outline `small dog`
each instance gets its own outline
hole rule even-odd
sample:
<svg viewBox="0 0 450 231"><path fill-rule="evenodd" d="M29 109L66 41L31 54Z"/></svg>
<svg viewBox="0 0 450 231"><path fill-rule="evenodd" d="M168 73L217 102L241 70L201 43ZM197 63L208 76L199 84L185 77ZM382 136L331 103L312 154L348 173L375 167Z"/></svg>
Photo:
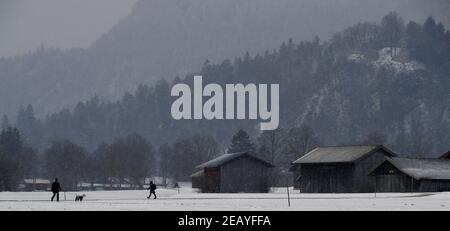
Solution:
<svg viewBox="0 0 450 231"><path fill-rule="evenodd" d="M81 202L82 201L85 196L86 198L86 195L84 194L80 195L76 195L75 200L76 201L80 201Z"/></svg>

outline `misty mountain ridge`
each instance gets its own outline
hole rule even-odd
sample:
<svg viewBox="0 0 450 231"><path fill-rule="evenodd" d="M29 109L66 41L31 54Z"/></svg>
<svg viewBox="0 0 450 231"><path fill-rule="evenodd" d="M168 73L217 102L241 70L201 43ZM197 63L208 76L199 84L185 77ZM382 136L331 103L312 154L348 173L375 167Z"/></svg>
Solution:
<svg viewBox="0 0 450 231"><path fill-rule="evenodd" d="M333 35L332 39L321 41L318 37L297 43L291 39L281 44L278 49L255 55L248 54L231 60L227 59L217 63L205 62L199 74L203 75L204 83L276 83L280 85L280 127L288 130L306 126L312 129L322 145L358 144L374 134L384 137L382 142L397 153L407 156L422 157L438 156L449 149L450 110L448 93L450 66L450 31L430 17L423 22L405 22L396 12L384 16L379 23L357 23ZM106 101L95 97L87 101L78 103L71 111L67 109L51 114L43 120L36 119L30 106L19 112L16 125L33 147L45 148L48 140L65 138L93 151L100 143L110 143L116 138L138 133L156 145L199 134L209 134L224 145L238 129L246 129L253 138L260 135L258 121L252 120L184 120L176 121L171 118L170 106L174 99L170 94L171 85L181 82L192 84L192 74L182 78L176 78L173 82L163 79L152 85L140 85L134 93L126 93L119 101Z"/></svg>
<svg viewBox="0 0 450 231"><path fill-rule="evenodd" d="M248 52L255 54L274 49L289 38L299 41L312 39L316 35L322 38L329 38L334 33L358 21L376 21L388 12L394 10L406 18L422 21L428 16L447 4L444 0L425 4L421 1L398 0L394 1L368 1L346 0L333 1L285 0L278 1L262 0L218 0L214 1L200 0L142 0L137 2L129 16L122 20L108 32L103 35L87 49L71 49L67 50L51 49L42 47L28 54L16 57L0 59L0 113L14 117L20 105L34 104L36 114L40 117L67 107L74 107L79 100L86 100L96 95L109 100L118 100L126 91L134 91L139 84L151 84L160 78L172 79L176 76L182 76L199 70L206 60L215 63L227 58L240 56Z"/></svg>

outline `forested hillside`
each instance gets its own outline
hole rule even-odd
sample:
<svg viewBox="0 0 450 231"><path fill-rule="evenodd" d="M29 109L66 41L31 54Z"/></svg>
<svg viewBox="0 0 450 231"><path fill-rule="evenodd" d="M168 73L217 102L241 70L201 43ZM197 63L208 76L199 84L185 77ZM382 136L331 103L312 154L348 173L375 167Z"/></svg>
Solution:
<svg viewBox="0 0 450 231"><path fill-rule="evenodd" d="M282 44L279 49L252 56L248 54L242 57L231 59L215 64L207 61L200 72L206 82L229 83L280 83L280 127L287 129L306 126L312 129L320 142L325 145L332 145L361 142L373 133L383 138L388 146L401 154L431 156L440 154L450 148L449 124L450 120L448 89L450 85L450 32L432 18L428 18L425 22L406 22L396 13L389 13L378 23L360 22L334 35L331 39L322 41L317 37L312 40L297 42L290 40ZM28 143L34 147L45 148L48 140L66 138L93 151L100 142L111 142L116 138L138 133L156 145L198 133L209 134L224 145L239 128L247 129L254 138L259 134L257 121L238 120L234 121L174 121L170 115L170 107L174 98L169 96L171 84L178 82L191 82L192 74L183 78L177 78L172 82L161 80L151 85L142 85L133 93L127 93L120 100L112 102L96 97L80 103L73 109L64 109L41 120L35 118L31 105L19 111L16 125L24 134Z"/></svg>
<svg viewBox="0 0 450 231"><path fill-rule="evenodd" d="M397 11L408 20L412 19L422 21L430 15L434 15L444 22L449 22L446 10L449 3L447 0L436 0L431 2L420 0L382 0L372 1L350 0L323 0L319 1L305 0L214 0L139 0L127 17L120 21L86 49L53 49L51 44L44 44L41 48L16 57L0 58L0 114L14 116L20 106L30 104L34 106L35 112L40 118L65 108L72 108L80 101L84 101L96 96L110 100L117 100L126 92L134 92L139 84L153 84L160 78L171 80L176 76L183 76L188 73L199 70L206 59L215 64L225 59L241 56L247 52L253 55L277 48L284 41L291 37L296 41L310 40L317 35L327 41L332 34L360 21L376 21L389 11ZM84 26L81 22L76 28L81 31Z"/></svg>

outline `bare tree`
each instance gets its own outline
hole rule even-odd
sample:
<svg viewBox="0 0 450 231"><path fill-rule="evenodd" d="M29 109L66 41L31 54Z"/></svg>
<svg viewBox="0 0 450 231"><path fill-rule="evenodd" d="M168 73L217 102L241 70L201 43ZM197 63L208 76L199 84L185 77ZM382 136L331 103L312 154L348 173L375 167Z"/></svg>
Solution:
<svg viewBox="0 0 450 231"><path fill-rule="evenodd" d="M282 128L278 128L274 130L269 130L263 131L257 139L259 148L258 147L260 153L269 157L272 164L275 164L276 159L279 154L281 153L282 143L283 134L284 130Z"/></svg>
<svg viewBox="0 0 450 231"><path fill-rule="evenodd" d="M283 140L283 152L287 155L284 161L286 163L290 163L297 158L302 156L320 144L319 140L317 136L312 128L306 125L302 125L301 127L295 127L290 129L286 134Z"/></svg>
<svg viewBox="0 0 450 231"><path fill-rule="evenodd" d="M170 162L172 158L172 154L173 150L172 149L168 143L165 143L161 145L158 150L158 154L160 162L160 173L163 179L164 184L167 184L167 179L170 175L169 176L170 166Z"/></svg>
<svg viewBox="0 0 450 231"><path fill-rule="evenodd" d="M61 180L64 189L69 189L76 190L78 184L82 178L85 171L84 166L86 155L86 151L81 147L75 144L68 140L61 140L57 141L53 141L48 149L44 152L45 160L45 166L48 177L51 178L57 177Z"/></svg>
<svg viewBox="0 0 450 231"><path fill-rule="evenodd" d="M411 126L411 138L409 152L416 158L425 158L427 155L427 150L430 150L430 146L431 146L427 139L426 132L422 122L416 119L412 121Z"/></svg>
<svg viewBox="0 0 450 231"><path fill-rule="evenodd" d="M192 136L191 140L194 147L195 152L199 153L202 158L203 162L204 161L211 159L217 155L218 153L218 143L213 137L209 135L196 134Z"/></svg>

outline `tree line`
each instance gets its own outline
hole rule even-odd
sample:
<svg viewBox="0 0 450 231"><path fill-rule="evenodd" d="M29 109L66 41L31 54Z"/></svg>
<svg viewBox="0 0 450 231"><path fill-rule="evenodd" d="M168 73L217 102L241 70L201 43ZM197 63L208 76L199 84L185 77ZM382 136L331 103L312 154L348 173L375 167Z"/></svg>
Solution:
<svg viewBox="0 0 450 231"><path fill-rule="evenodd" d="M10 127L2 130L0 136L0 191L9 191L20 190L19 186L26 178L31 179L42 178L52 180L55 176L64 184L64 190L80 190L80 183L89 184L84 186L93 189L95 184L102 184L104 189L117 189L126 184L129 188L142 189L146 179L157 176L162 177L162 183L167 185L176 181L188 181L196 166L225 153L248 152L273 164L278 167L276 171L285 171L290 167L290 163L321 144L320 140L312 128L305 126L286 129L280 128L276 130L262 132L257 137L251 138L245 130L239 129L232 137L230 143L223 147L212 136L203 134L196 134L190 137L178 139L172 143L164 143L156 147L139 134L135 133L122 138L116 138L113 142L100 144L94 151L90 152L78 144L66 139L50 141L49 147L41 152L36 151L26 145L18 129ZM373 133L357 144L368 145L382 144L385 140L383 135Z"/></svg>

